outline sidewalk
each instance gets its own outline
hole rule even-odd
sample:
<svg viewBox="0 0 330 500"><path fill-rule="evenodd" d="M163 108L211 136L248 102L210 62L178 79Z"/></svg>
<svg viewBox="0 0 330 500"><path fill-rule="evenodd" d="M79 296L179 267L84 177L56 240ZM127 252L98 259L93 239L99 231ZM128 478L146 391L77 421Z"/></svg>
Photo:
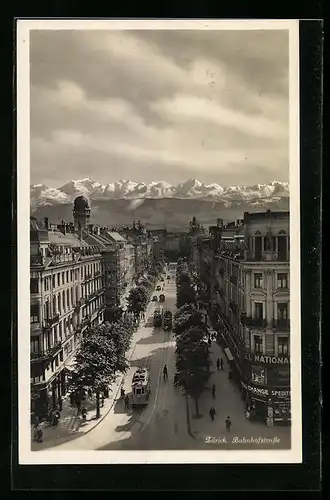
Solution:
<svg viewBox="0 0 330 500"><path fill-rule="evenodd" d="M210 368L210 377L207 387L199 399L199 411L202 416L201 418L196 418L195 413L195 403L189 398L190 429L195 439L200 440L205 442L207 438L226 438L215 445L219 448L230 449L241 447L246 449L274 447L275 448L290 448L290 443L291 427L268 427L264 424L260 422L254 422L246 418L245 413L245 408L241 393L236 383L228 378L229 365L222 347L214 340L211 346L211 357L212 365ZM233 444L232 440L237 438L242 439L247 439L252 437L271 438L277 437L279 441L272 444ZM231 419L232 425L230 432L226 431L225 420L228 415ZM216 364L218 358L223 359L224 363L224 369L218 371ZM210 417L209 410L213 405L217 413L213 422ZM214 400L212 396L212 386L214 383L216 387L216 395Z"/></svg>

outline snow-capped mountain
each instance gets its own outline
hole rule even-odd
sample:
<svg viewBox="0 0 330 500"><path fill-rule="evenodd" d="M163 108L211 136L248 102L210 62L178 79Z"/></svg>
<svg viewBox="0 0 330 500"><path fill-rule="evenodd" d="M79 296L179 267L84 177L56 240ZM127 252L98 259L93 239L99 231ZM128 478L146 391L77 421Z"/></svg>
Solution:
<svg viewBox="0 0 330 500"><path fill-rule="evenodd" d="M262 204L262 200L273 201L289 197L289 184L285 182L274 181L268 184L259 184L251 186L237 186L223 187L217 184L205 184L195 179L190 179L177 185L172 185L163 181L153 181L148 183L123 180L108 184L102 184L89 178L78 180L72 180L58 188L50 188L42 184L32 185L30 191L32 209L41 206L71 203L77 195L84 195L91 200L140 199L161 199L165 198L188 199L194 199L224 203L228 207L232 202L245 201L257 202Z"/></svg>

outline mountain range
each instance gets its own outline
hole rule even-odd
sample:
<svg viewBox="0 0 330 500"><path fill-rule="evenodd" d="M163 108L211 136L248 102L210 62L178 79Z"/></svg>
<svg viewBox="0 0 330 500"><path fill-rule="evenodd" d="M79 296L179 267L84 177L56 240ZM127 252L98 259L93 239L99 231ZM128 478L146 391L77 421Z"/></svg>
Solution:
<svg viewBox="0 0 330 500"><path fill-rule="evenodd" d="M63 218L67 220L72 220L72 203L75 197L82 194L90 200L92 209L93 222L99 224L106 224L110 225L131 223L132 218L139 218L150 225L163 225L178 228L187 225L192 215L196 215L202 224L213 224L218 216L226 220L243 217L243 211L280 210L289 210L289 184L285 182L274 181L267 184L260 184L249 186L235 186L223 187L215 183L206 184L194 179L174 185L161 181L154 181L147 183L124 180L108 184L102 184L89 178L79 180L72 180L57 188L50 188L43 184L34 184L30 188L31 213L38 218L48 216L55 222Z"/></svg>

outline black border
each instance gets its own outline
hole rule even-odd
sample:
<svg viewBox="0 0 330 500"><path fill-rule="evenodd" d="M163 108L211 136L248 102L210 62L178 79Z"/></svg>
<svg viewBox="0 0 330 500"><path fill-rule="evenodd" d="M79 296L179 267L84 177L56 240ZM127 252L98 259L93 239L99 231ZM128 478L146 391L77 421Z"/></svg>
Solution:
<svg viewBox="0 0 330 500"><path fill-rule="evenodd" d="M15 287L17 282L16 261L16 251L12 252L13 272L12 278L14 310L12 318L13 337L12 352L14 362L12 368L12 420L14 429L12 439L12 470L11 487L16 490L78 490L100 491L104 490L149 491L159 490L236 491L320 491L320 485L320 358L319 345L320 337L319 324L321 307L320 300L320 242L321 150L322 126L321 122L322 90L322 24L318 21L307 21L300 24L300 103L301 147L301 228L302 298L303 410L303 465L297 465L176 465L104 465L76 466L72 465L32 466L19 466L17 443L17 362L16 358L17 336L17 302ZM12 198L13 208L16 204L16 164L14 169ZM16 248L16 213L13 209L13 247Z"/></svg>

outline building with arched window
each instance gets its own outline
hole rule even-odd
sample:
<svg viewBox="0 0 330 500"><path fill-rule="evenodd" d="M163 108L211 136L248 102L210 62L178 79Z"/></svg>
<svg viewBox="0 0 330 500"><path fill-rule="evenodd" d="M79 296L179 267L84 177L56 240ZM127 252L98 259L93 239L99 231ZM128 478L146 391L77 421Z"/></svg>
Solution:
<svg viewBox="0 0 330 500"><path fill-rule="evenodd" d="M104 307L104 288L101 263L102 257L98 247L90 245L80 238L73 224L50 225L47 218L42 224L31 217L30 224L30 328L31 350L31 388L32 392L31 409L41 417L45 416L50 409L57 407L59 399L65 395L67 389L69 376L75 354L83 337L90 327L103 323Z"/></svg>
<svg viewBox="0 0 330 500"><path fill-rule="evenodd" d="M244 219L225 226L221 224L210 228L210 236L208 246L205 239L202 246L204 258L200 258L200 276L208 282L213 316L218 322L228 357L232 363L233 373L241 388L247 404L252 407L258 417L269 425L286 423L290 422L290 255L289 212L274 212L268 211L259 213L244 213ZM208 273L202 270L208 265L210 269Z"/></svg>

